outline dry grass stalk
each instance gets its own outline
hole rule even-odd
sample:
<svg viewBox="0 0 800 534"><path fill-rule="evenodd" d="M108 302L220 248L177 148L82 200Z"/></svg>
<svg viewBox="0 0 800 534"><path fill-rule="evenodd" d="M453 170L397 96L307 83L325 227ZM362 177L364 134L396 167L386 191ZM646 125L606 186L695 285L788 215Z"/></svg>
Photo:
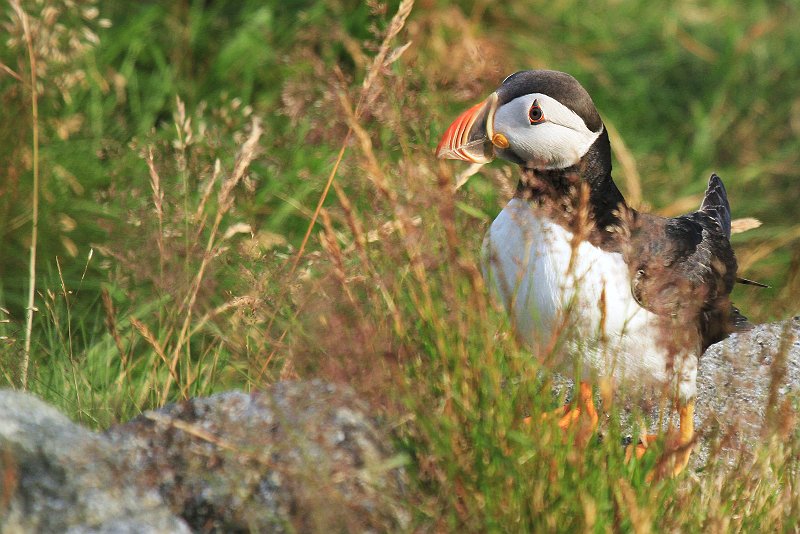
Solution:
<svg viewBox="0 0 800 534"><path fill-rule="evenodd" d="M163 347L151 330L142 322L135 318L131 317L130 321L132 325L151 346L162 361L164 363L168 366L170 374L177 383L178 380L175 369L170 364L170 362Z"/></svg>
<svg viewBox="0 0 800 534"><path fill-rule="evenodd" d="M252 128L250 134L244 144L234 165L233 171L230 177L224 181L218 195L218 200L219 204L222 209L217 211L217 221L214 227L218 227L223 215L233 206L233 197L232 193L234 189L244 177L257 153L258 143L263 131L260 119L254 118L252 124Z"/></svg>
<svg viewBox="0 0 800 534"><path fill-rule="evenodd" d="M391 43L402 29L413 8L414 0L403 0L392 20L375 57L363 80L358 102L353 113L354 121L349 121L349 128L343 140L333 166L329 174L303 238L286 276L291 279L294 275L301 259L304 255L307 244L321 211L342 161L353 132L352 124L357 122L361 112L363 104L372 93L373 86L380 72L392 62L397 60L408 45L404 45L398 48L396 53L390 55ZM270 332L276 316L272 315L265 331ZM286 295L286 289L282 289L278 296L277 301L281 302ZM261 379L268 366L264 365L256 378L257 381ZM279 339L278 344L285 338L288 330L284 330ZM267 361L272 361L277 348L268 356Z"/></svg>
<svg viewBox="0 0 800 534"><path fill-rule="evenodd" d="M650 510L646 508L641 507L637 502L636 494L628 481L621 478L617 480L617 491L615 495L618 505L621 509L627 511L627 516L630 520L635 534L649 534L652 530L652 519L649 515Z"/></svg>
<svg viewBox="0 0 800 534"><path fill-rule="evenodd" d="M10 22L2 24L2 28L10 34L6 44L11 48L24 48L30 75L27 81L29 85L32 134L32 159L31 226L28 293L27 297L23 357L20 367L20 386L27 390L33 327L33 315L35 311L36 277L37 272L36 263L38 240L40 181L40 164L39 147L40 143L39 94L44 89L40 86L48 73L48 62L58 64L73 59L98 42L97 36L89 27L83 27L75 32L59 22L58 18L67 7L58 8L47 6L43 7L39 18L32 19L23 8L20 0L8 0L14 16ZM82 76L84 72L75 72L60 76L51 74L52 84L57 87L65 101L70 102L69 90ZM26 80L7 65L0 63L1 70L26 85ZM66 240L65 245L69 247L72 241ZM90 17L83 17L87 21L95 16Z"/></svg>
<svg viewBox="0 0 800 534"><path fill-rule="evenodd" d="M286 278L291 279L296 271L300 261L303 256L309 239L323 206L343 157L352 132L348 131L338 153L336 160L326 182L297 253L295 255ZM258 374L255 379L256 382L260 381L266 372L269 364L273 359L283 342L288 332L286 327L275 344L275 347L265 360ZM280 302L285 298L288 285L284 284L276 300ZM266 332L270 332L277 314L273 314L266 328Z"/></svg>
<svg viewBox="0 0 800 534"><path fill-rule="evenodd" d="M394 213L397 224L397 230L403 243L407 255L415 278L419 284L422 294L422 300L409 288L409 293L423 316L434 323L440 322L442 318L437 316L433 302L430 284L422 258L419 242L412 239L409 232L413 225L412 221L400 203L396 193L390 186L374 152L373 146L370 136L360 123L358 116L358 104L354 110L346 94L340 91L339 95L341 106L344 112L350 132L354 133L360 142L362 153L366 161L365 167L370 180L377 190L387 201ZM439 348L444 354L445 348L442 338L437 338L440 344Z"/></svg>
<svg viewBox="0 0 800 534"><path fill-rule="evenodd" d="M120 376L126 372L128 368L127 353L124 349L123 343L117 327L116 312L110 294L106 288L101 288L101 298L105 314L105 323L120 354L122 368L123 372Z"/></svg>
<svg viewBox="0 0 800 534"><path fill-rule="evenodd" d="M195 212L194 219L195 223L197 223L195 235L195 241L199 241L200 235L202 231L205 227L205 223L207 216L205 212L205 206L210 198L216 184L222 174L221 161L217 158L214 164L214 168L211 179L208 180L197 208Z"/></svg>
<svg viewBox="0 0 800 534"><path fill-rule="evenodd" d="M322 209L320 213L322 218L324 231L320 236L320 241L329 258L333 259L334 273L346 295L352 307L359 307L351 291L347 280L344 262L344 258L336 236L330 216L327 210Z"/></svg>
<svg viewBox="0 0 800 534"><path fill-rule="evenodd" d="M359 103L356 107L356 116L358 116L363 106L368 100L376 97L378 93L373 93L371 90L381 71L397 60L408 47L410 43L404 44L392 51L391 46L392 42L402 29L413 8L414 0L403 0L400 4L396 13L392 19L378 51L369 70L363 81L361 94L359 99Z"/></svg>
<svg viewBox="0 0 800 534"><path fill-rule="evenodd" d="M393 318L395 331L401 336L405 331L401 315L385 283L369 259L367 252L367 243L372 241L370 233L365 233L362 225L355 215L351 204L343 188L334 182L334 187L341 207L345 214L346 220L353 236L353 243L365 272L370 274L372 282L377 286L386 305ZM389 232L393 228L395 224L390 224Z"/></svg>
<svg viewBox="0 0 800 534"><path fill-rule="evenodd" d="M58 257L56 257L56 265L59 278L62 295L64 299L67 316L66 324L67 326L67 334L68 352L71 358L73 357L72 342L72 325L71 312L69 298L70 291L67 290L62 271L61 263Z"/></svg>
<svg viewBox="0 0 800 534"><path fill-rule="evenodd" d="M27 389L33 321L35 290L36 284L36 262L38 231L39 205L39 123L37 80L37 56L35 52L32 33L27 13L23 10L19 0L10 0L10 4L22 26L28 54L30 74L31 116L32 123L33 181L31 204L32 218L29 271L29 287L26 311L26 320L23 359L21 366L21 383L22 389Z"/></svg>
<svg viewBox="0 0 800 534"><path fill-rule="evenodd" d="M153 201L157 217L158 223L157 244L159 252L160 268L160 275L163 279L165 254L163 239L163 210L164 192L161 186L161 182L160 177L155 167L152 147L149 147L146 158L146 162L149 170L150 178L150 183L153 194Z"/></svg>
<svg viewBox="0 0 800 534"><path fill-rule="evenodd" d="M622 168L623 177L626 187L626 197L629 205L635 208L641 207L643 198L642 195L641 178L637 166L635 158L619 132L613 124L606 118L604 122L609 135L610 140L614 149L614 153Z"/></svg>
<svg viewBox="0 0 800 534"><path fill-rule="evenodd" d="M783 426L781 416L785 419L790 416L791 407L787 413L786 407L780 402L780 393L784 385L788 371L787 359L791 347L795 340L790 324L787 322L781 332L780 341L778 349L774 355L770 368L770 378L766 408L765 427L764 431L773 432Z"/></svg>
<svg viewBox="0 0 800 534"><path fill-rule="evenodd" d="M761 221L755 218L751 217L746 217L742 218L734 219L731 222L731 233L734 234L742 233L750 230L758 228L762 225Z"/></svg>
<svg viewBox="0 0 800 534"><path fill-rule="evenodd" d="M342 90L339 94L340 104L342 109L345 113L346 119L350 132L354 133L358 139L367 162L368 177L381 194L391 202L394 207L397 203L396 193L390 188L376 156L375 156L371 139L368 132L360 125L357 109L353 109L346 93Z"/></svg>
<svg viewBox="0 0 800 534"><path fill-rule="evenodd" d="M245 296L243 297L238 297L215 308L203 316L192 328L189 335L192 336L199 332L211 320L231 310L246 307L256 307L261 301L259 298L251 296Z"/></svg>
<svg viewBox="0 0 800 534"><path fill-rule="evenodd" d="M12 69L5 64L1 62L0 63L0 70L11 76L17 80L18 81L24 83L24 82L23 78Z"/></svg>
<svg viewBox="0 0 800 534"><path fill-rule="evenodd" d="M218 203L216 215L209 236L201 263L185 301L185 308L181 311L184 315L184 320L169 362L170 372L161 394L161 404L166 403L172 384L172 380L176 378L176 371L179 359L186 346L193 315L193 308L212 255L220 225L223 218L232 207L234 202L233 191L243 178L256 155L259 140L263 134L263 130L260 119L254 117L250 133L240 151L231 174L222 184L217 197ZM188 398L187 388L181 387L183 398Z"/></svg>
<svg viewBox="0 0 800 534"><path fill-rule="evenodd" d="M227 450L236 453L237 455L244 454L250 459L254 460L264 465L274 466L274 462L270 458L269 451L260 452L255 450L249 451L245 451L231 442L210 432L199 426L179 419L161 414L157 412L149 411L143 414L144 417L156 423L171 427L184 432L203 441L210 443L221 449Z"/></svg>
<svg viewBox="0 0 800 534"><path fill-rule="evenodd" d="M745 272L758 262L767 257L777 250L787 246L800 238L800 225L795 225L778 237L769 240L765 240L762 244L749 250L746 250L737 255L739 270L741 272Z"/></svg>
<svg viewBox="0 0 800 534"><path fill-rule="evenodd" d="M193 135L191 123L191 117L187 116L184 102L180 98L176 96L176 110L173 116L177 135L177 140L173 142L173 146L177 149L177 161L179 170L183 173L187 170L186 150L193 143ZM187 176L184 174L184 181ZM183 186L186 187L185 181Z"/></svg>
<svg viewBox="0 0 800 534"><path fill-rule="evenodd" d="M338 198L340 206L345 215L345 219L353 236L353 244L366 270L371 270L372 265L368 258L366 249L369 238L365 232L362 224L355 215L352 205L345 191L338 183L334 182L333 186Z"/></svg>

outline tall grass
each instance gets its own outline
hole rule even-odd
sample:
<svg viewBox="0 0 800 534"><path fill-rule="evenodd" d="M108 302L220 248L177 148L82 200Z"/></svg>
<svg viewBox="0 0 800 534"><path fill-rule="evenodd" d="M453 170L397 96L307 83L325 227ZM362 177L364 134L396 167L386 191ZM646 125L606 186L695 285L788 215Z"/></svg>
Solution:
<svg viewBox="0 0 800 534"><path fill-rule="evenodd" d="M754 454L735 458L734 470L714 452L700 471L649 485L644 481L658 454L626 464L620 441L629 431L627 409L605 397L600 439L578 448L550 420L526 426L524 417L553 409L565 401L549 368L516 343L505 315L488 297L477 256L486 227L513 190L516 170L499 164L487 167L456 194L452 189L456 166L434 160L432 150L449 119L465 104L479 101L507 74L521 68L547 67L570 71L588 87L613 134L616 179L634 201L665 213L696 208L709 171L717 169L728 187L736 217L755 216L766 224L735 237L743 275L770 283L777 290L739 289L736 304L757 321L785 317L795 307L798 281L796 188L790 187L797 172L797 94L795 6L754 3L731 10L729 4L602 2L586 9L566 1L537 7L524 3L450 5L430 3L414 11L409 0L391 5L345 1L272 5L254 1L99 6L84 23L98 31L99 43L57 64L52 53L38 53L59 79L80 79L43 99L38 121L27 112L29 97L11 74L0 79L4 119L0 128L0 155L7 161L1 186L4 254L0 259L0 381L22 385L26 267L33 160L27 140L37 121L42 144L40 238L28 381L30 389L91 426L102 427L163 403L231 388L261 388L278 379L315 376L351 384L385 416L411 461L415 526L424 531L668 531L791 530L797 521L797 432L766 440ZM27 54L18 46L5 45L0 60L11 73L27 72ZM36 40L56 22L25 4Z"/></svg>
<svg viewBox="0 0 800 534"><path fill-rule="evenodd" d="M10 4L21 26L26 47L30 79L29 92L30 98L32 133L32 161L31 228L28 291L25 326L24 351L20 371L20 381L23 389L27 389L34 307L34 299L36 283L36 264L39 214L39 129L37 59L34 49L33 38L28 17L18 1L12 1Z"/></svg>

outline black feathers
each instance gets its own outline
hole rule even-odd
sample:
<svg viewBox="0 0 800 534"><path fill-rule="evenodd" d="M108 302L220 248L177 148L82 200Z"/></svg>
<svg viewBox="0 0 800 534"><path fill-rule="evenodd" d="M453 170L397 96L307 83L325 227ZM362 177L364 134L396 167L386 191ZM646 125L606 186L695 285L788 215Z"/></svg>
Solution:
<svg viewBox="0 0 800 534"><path fill-rule="evenodd" d="M730 207L724 185L721 179L715 173L711 175L700 209L701 211L710 215L716 220L725 236L729 239L731 235L731 218Z"/></svg>
<svg viewBox="0 0 800 534"><path fill-rule="evenodd" d="M705 197L698 211L673 218L664 218L649 214L638 214L632 226L632 239L626 250L626 259L630 264L632 276L632 292L642 306L661 316L678 316L687 321L699 321L700 341L703 351L711 344L723 339L731 332L739 329L746 320L730 303L729 296L736 280L737 264L729 239L731 224L730 209L724 186L717 175L712 175Z"/></svg>

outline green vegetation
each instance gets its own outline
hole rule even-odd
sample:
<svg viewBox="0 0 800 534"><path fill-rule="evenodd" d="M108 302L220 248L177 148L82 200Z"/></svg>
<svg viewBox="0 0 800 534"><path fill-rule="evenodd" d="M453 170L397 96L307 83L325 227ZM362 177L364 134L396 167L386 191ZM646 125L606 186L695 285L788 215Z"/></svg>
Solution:
<svg viewBox="0 0 800 534"><path fill-rule="evenodd" d="M83 0L12 1L3 5L0 82L0 384L27 387L80 421L101 428L168 401L234 388L261 388L278 379L318 377L350 383L394 423L415 489L415 528L439 531L791 531L800 522L797 437L767 443L761 453L730 471L712 456L703 472L649 485L643 481L655 458L625 464L618 440L624 432L615 413L604 427L604 442L583 448L568 447L555 425L522 426L522 416L554 408L547 371L514 342L503 314L487 298L477 266L482 234L513 188L516 170L496 162L453 194L457 164L435 161L432 151L445 127L465 105L480 100L513 70L547 67L571 72L587 87L612 131L617 181L633 202L667 214L695 209L712 170L725 180L736 217L758 217L764 226L733 236L743 276L771 284L772 290L738 287L734 300L756 322L796 314L800 285L800 187L800 11L795 2L573 2L422 2L418 5L343 0L122 2ZM26 333L33 212L39 204L32 329Z"/></svg>

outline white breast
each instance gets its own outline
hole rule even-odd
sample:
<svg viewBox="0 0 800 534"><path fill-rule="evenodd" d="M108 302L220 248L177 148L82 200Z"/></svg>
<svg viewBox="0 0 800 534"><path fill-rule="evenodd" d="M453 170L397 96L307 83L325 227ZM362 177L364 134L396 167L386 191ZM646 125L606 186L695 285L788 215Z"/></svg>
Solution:
<svg viewBox="0 0 800 534"><path fill-rule="evenodd" d="M572 245L573 234L562 227L540 216L528 202L513 198L492 224L484 242L484 269L487 277L508 310L519 338L538 353L557 337L566 335L570 346L569 354L581 355L584 371L650 381L662 382L667 379L665 350L657 346L653 332L658 317L638 305L632 296L629 272L621 254L604 251L585 241ZM696 370L696 354L678 367L684 368L679 379L684 397L693 395Z"/></svg>

